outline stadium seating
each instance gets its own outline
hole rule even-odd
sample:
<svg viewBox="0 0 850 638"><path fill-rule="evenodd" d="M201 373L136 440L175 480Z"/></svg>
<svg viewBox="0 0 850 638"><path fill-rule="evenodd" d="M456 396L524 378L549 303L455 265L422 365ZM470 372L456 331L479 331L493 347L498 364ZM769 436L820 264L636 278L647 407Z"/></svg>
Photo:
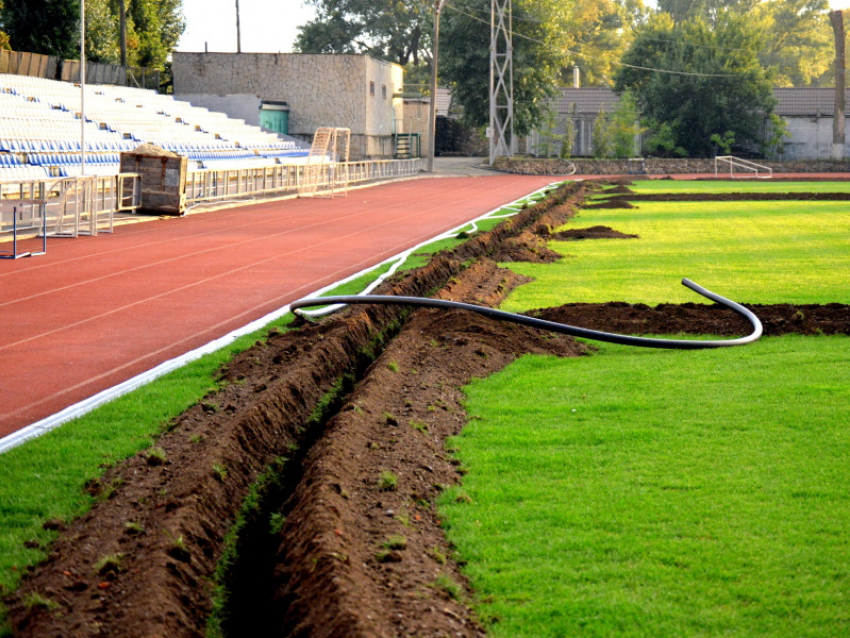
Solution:
<svg viewBox="0 0 850 638"><path fill-rule="evenodd" d="M133 150L144 141L190 158L190 171L207 168L230 169L275 165L307 156L308 150L245 122L144 89L106 85L86 85L84 95L79 85L34 77L0 74L0 180L38 179L47 176L62 177L80 174L82 167L82 140L84 138L86 173L113 174L118 172L120 152ZM81 119L84 104L85 122Z"/></svg>

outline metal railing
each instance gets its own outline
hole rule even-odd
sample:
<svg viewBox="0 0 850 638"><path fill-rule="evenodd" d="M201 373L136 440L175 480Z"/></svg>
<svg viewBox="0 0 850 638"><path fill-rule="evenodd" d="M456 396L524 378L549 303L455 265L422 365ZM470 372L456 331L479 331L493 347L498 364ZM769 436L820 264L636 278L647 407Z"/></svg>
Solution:
<svg viewBox="0 0 850 638"><path fill-rule="evenodd" d="M275 166L224 170L210 169L191 172L187 175L185 194L188 206L254 197L257 198L295 194L305 178L307 167L303 165L277 165ZM319 190L341 190L344 186L340 181L340 175L347 175L347 184L393 179L417 175L420 170L420 159L405 160L369 160L312 166L311 171L318 169Z"/></svg>
<svg viewBox="0 0 850 638"><path fill-rule="evenodd" d="M132 211L139 207L141 198L140 175L133 173L122 173L114 175L95 175L75 177L36 179L0 182L0 237L9 236L14 243L20 235L41 235L49 237L75 237L81 234L92 235L112 232L115 212Z"/></svg>
<svg viewBox="0 0 850 638"><path fill-rule="evenodd" d="M715 156L714 161L715 177L719 177L718 166L718 161L729 164L729 173L732 178L736 177L734 172L735 168L743 169L749 171L754 172L756 178L767 179L772 178L773 172L772 168L743 159L732 156ZM767 175L759 174L759 170L767 171ZM746 173L746 176L750 176L752 173Z"/></svg>

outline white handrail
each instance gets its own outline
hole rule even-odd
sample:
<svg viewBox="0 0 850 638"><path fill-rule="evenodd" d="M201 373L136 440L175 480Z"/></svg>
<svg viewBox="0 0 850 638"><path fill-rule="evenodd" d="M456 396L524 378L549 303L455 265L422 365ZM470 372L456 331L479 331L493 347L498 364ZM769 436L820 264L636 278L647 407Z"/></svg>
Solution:
<svg viewBox="0 0 850 638"><path fill-rule="evenodd" d="M744 159L731 156L716 156L714 159L715 177L718 177L718 160L729 163L730 177L734 178L734 168L736 167L755 172L756 178L768 179L772 178L773 174L772 168ZM759 168L768 172L768 175L759 175Z"/></svg>

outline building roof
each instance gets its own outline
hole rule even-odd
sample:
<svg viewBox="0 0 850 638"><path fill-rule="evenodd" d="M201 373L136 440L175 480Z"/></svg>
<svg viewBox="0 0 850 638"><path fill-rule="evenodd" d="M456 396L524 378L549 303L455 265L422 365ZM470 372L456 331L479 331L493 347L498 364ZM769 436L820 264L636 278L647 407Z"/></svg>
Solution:
<svg viewBox="0 0 850 638"><path fill-rule="evenodd" d="M833 88L774 88L774 95L779 101L774 111L777 115L785 117L818 116L832 117L834 113L835 92ZM850 90L848 90L845 97L845 103L850 106Z"/></svg>
<svg viewBox="0 0 850 638"><path fill-rule="evenodd" d="M834 112L834 88L773 88L774 95L779 101L774 113L784 117L812 117L817 116L832 117ZM572 114L596 116L601 110L607 113L613 112L618 99L615 93L607 88L587 87L589 88L562 88L554 100L557 114L562 115ZM850 110L850 89L848 89L846 99L847 106Z"/></svg>
<svg viewBox="0 0 850 638"><path fill-rule="evenodd" d="M608 113L613 111L618 100L617 96L610 88L592 87L586 88L562 88L559 94L554 99L557 115L575 114L580 115L596 115L601 111Z"/></svg>

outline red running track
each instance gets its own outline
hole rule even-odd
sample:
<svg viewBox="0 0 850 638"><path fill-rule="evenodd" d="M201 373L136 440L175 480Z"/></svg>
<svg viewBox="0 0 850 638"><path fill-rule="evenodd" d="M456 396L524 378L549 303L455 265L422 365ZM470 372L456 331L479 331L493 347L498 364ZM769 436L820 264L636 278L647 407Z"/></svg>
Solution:
<svg viewBox="0 0 850 638"><path fill-rule="evenodd" d="M47 255L0 263L0 438L8 434L226 334L289 303L550 183L553 177L494 175L405 181L350 191L347 198L291 200L256 204L173 219L121 226L112 235L49 240Z"/></svg>

